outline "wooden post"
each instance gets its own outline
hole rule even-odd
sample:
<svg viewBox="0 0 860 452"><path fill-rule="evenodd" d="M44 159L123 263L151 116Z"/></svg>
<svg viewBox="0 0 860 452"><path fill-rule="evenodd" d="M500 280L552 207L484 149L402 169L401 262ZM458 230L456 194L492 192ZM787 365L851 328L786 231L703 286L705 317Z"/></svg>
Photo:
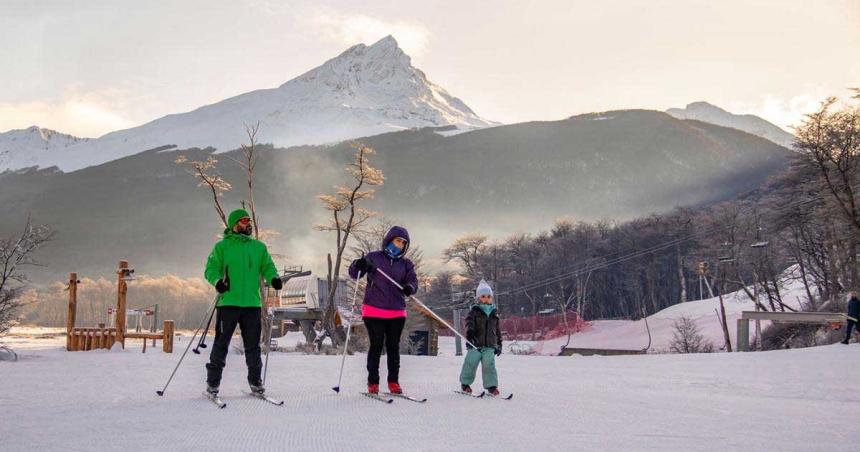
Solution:
<svg viewBox="0 0 860 452"><path fill-rule="evenodd" d="M741 318L737 320L737 334L736 343L738 352L749 352L749 319Z"/></svg>
<svg viewBox="0 0 860 452"><path fill-rule="evenodd" d="M66 347L67 351L73 351L72 336L72 332L75 326L76 314L76 300L77 284L78 282L76 273L69 273L69 300L67 318L67 336Z"/></svg>
<svg viewBox="0 0 860 452"><path fill-rule="evenodd" d="M117 291L116 334L117 341L121 343L124 350L125 347L126 308L126 303L127 285L124 279L128 266L128 262L124 260L120 260L117 272L118 278Z"/></svg>
<svg viewBox="0 0 860 452"><path fill-rule="evenodd" d="M165 320L163 326L163 332L164 336L163 341L163 353L173 353L174 335L174 330L175 326L173 320Z"/></svg>

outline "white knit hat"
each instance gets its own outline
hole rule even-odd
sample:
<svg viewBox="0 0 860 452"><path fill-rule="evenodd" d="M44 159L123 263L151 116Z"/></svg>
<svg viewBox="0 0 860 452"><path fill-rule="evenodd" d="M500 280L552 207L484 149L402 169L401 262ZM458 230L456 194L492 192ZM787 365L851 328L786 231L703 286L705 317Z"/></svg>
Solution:
<svg viewBox="0 0 860 452"><path fill-rule="evenodd" d="M493 291L489 284L484 280L482 279L478 285L476 292L476 298L480 298L481 296L486 295L493 296Z"/></svg>

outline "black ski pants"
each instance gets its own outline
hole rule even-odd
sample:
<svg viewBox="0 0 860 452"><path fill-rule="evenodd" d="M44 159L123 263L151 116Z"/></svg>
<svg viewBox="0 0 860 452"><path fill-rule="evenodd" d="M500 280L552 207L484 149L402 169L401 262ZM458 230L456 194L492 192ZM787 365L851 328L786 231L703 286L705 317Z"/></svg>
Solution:
<svg viewBox="0 0 860 452"><path fill-rule="evenodd" d="M257 385L261 384L261 376L262 364L260 343L262 326L261 317L261 309L257 307L222 306L217 308L216 332L210 355L210 362L206 364L207 374L207 385L218 388L222 377L222 372L225 365L231 339L238 324L243 342L245 359L248 370L247 376L249 384Z"/></svg>
<svg viewBox="0 0 860 452"><path fill-rule="evenodd" d="M397 383L399 378L400 358L399 348L401 335L406 321L405 317L391 319L363 318L368 333L370 345L367 358L368 384L379 384L380 379L379 372L380 359L384 345L387 356L387 366L388 370L387 381Z"/></svg>
<svg viewBox="0 0 860 452"><path fill-rule="evenodd" d="M846 331L846 335L844 341L847 342L849 341L851 337L852 329L857 328L858 333L860 333L860 328L855 321L849 319L848 321L847 319Z"/></svg>

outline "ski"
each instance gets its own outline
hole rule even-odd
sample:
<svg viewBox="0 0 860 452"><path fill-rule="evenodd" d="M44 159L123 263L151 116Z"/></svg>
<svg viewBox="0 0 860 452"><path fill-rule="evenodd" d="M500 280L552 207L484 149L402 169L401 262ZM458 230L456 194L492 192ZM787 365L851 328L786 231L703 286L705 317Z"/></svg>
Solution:
<svg viewBox="0 0 860 452"><path fill-rule="evenodd" d="M475 394L470 392L460 391L456 390L452 392L459 394L474 398L483 398L487 392L483 391L478 394Z"/></svg>
<svg viewBox="0 0 860 452"><path fill-rule="evenodd" d="M203 394L206 398L217 406L222 409L226 407L227 404L221 400L219 396L211 394L204 390Z"/></svg>
<svg viewBox="0 0 860 452"><path fill-rule="evenodd" d="M407 395L404 394L386 393L383 395L390 397L394 397L403 399L418 403L424 403L429 399L425 398L419 398L411 397Z"/></svg>
<svg viewBox="0 0 860 452"><path fill-rule="evenodd" d="M501 395L495 396L491 394L487 393L487 396L490 398L504 400L511 400L513 397L513 393L511 393L507 395Z"/></svg>
<svg viewBox="0 0 860 452"><path fill-rule="evenodd" d="M378 394L375 394L366 392L362 392L361 394L372 399L380 401L388 404L393 403L394 399L389 397L389 398L384 397Z"/></svg>
<svg viewBox="0 0 860 452"><path fill-rule="evenodd" d="M261 394L253 392L245 392L250 396L259 399L277 406L282 406L285 402L282 400L275 399L265 395L266 394Z"/></svg>

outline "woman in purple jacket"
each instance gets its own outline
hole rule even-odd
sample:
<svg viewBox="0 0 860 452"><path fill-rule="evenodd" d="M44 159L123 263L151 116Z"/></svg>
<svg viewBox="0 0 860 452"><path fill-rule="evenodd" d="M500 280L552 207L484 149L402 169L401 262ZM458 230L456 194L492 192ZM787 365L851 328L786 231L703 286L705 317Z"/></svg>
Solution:
<svg viewBox="0 0 860 452"><path fill-rule="evenodd" d="M402 390L398 382L400 359L399 349L400 339L406 321L406 310L405 299L416 292L418 285L414 265L412 261L404 257L409 247L409 235L405 228L394 226L387 233L382 244L382 250L372 252L352 262L349 269L349 275L354 279L360 275L368 277L362 308L362 317L368 333L370 344L367 359L368 381L368 393L378 394L379 390L379 363L384 344L386 350L388 374L387 378L389 391L394 394L401 394ZM402 291L376 270L382 270L403 287Z"/></svg>

